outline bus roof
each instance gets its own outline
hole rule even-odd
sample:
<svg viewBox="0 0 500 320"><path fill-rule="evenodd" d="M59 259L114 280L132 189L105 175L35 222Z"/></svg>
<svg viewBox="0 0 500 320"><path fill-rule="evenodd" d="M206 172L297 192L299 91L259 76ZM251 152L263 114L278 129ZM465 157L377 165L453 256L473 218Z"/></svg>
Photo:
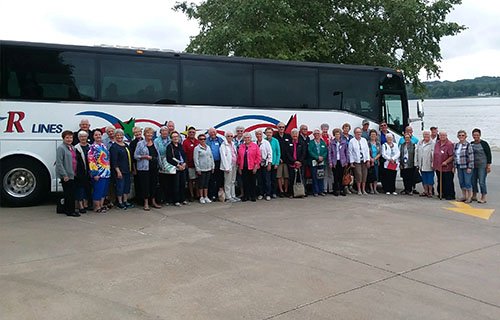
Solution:
<svg viewBox="0 0 500 320"><path fill-rule="evenodd" d="M233 56L218 56L176 52L172 50L152 49L137 47L133 47L98 45L94 46L74 45L46 43L19 41L5 40L0 40L0 47L4 45L11 46L27 47L68 50L92 53L96 53L126 55L140 55L148 57L172 57L190 60L232 62L259 64L271 64L289 66L316 67L338 69L366 71L377 71L389 73L398 73L400 72L392 68L377 66L355 65L297 61L289 60L280 60L256 58L239 57Z"/></svg>

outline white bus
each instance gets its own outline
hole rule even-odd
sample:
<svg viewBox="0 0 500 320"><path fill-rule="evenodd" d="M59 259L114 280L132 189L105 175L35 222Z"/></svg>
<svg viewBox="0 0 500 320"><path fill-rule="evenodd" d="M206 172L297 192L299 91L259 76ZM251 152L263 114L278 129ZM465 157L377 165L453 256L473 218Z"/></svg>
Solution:
<svg viewBox="0 0 500 320"><path fill-rule="evenodd" d="M173 120L182 132L187 125L192 125L203 132L213 126L221 133L241 125L251 131L285 122L288 131L300 124L307 124L310 129L319 127L321 123L328 123L332 129L348 122L353 128L361 125L362 119L369 119L371 128L377 128L380 121L386 121L393 133L401 133L409 121L408 104L403 76L399 71L381 67L344 65L196 55L155 50L76 46L5 41L0 41L0 134L1 200L4 205L27 205L39 203L49 191L56 192L62 190L55 173L55 156L62 130L76 131L81 118L90 119L91 129L103 128L110 125L123 129L130 139L133 125L158 129L167 120Z"/></svg>

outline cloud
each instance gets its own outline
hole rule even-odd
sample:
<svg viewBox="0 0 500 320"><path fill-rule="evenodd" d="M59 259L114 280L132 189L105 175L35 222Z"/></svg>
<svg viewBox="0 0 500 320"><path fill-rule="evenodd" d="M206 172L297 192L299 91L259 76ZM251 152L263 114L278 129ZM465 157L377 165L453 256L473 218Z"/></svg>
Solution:
<svg viewBox="0 0 500 320"><path fill-rule="evenodd" d="M12 1L2 0L2 19L0 19L0 39L10 40L90 45L106 44L139 47L150 47L183 51L188 44L190 36L195 36L198 32L197 21L188 21L184 14L171 10L177 0L144 0L133 2L90 0L74 2L70 5L68 1L56 0L35 1L31 0L18 0ZM500 76L500 69L497 62L500 55L500 23L496 9L498 0L463 0L463 4L455 7L447 19L465 25L469 28L456 36L443 38L441 44L443 60L440 64L442 69L441 80L455 80L485 75ZM423 74L420 79L426 79Z"/></svg>

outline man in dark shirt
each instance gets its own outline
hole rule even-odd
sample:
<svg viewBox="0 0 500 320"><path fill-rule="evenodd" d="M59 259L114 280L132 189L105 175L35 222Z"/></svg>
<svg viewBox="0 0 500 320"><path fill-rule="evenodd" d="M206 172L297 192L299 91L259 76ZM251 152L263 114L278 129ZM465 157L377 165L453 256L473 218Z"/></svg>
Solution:
<svg viewBox="0 0 500 320"><path fill-rule="evenodd" d="M280 163L277 170L277 177L279 193L279 197L283 197L288 194L288 184L289 186L288 180L289 176L288 167L285 160L285 150L287 149L287 145L291 142L292 138L289 134L285 133L285 124L281 122L277 124L278 132L273 136L279 141L281 155L280 159Z"/></svg>
<svg viewBox="0 0 500 320"><path fill-rule="evenodd" d="M87 132L88 136L87 141L89 144L93 144L94 141L93 136L93 130L90 129L90 124L88 119L81 119L79 126L79 130L73 132L73 140L72 145L75 145L79 143L78 134L79 131L83 131Z"/></svg>

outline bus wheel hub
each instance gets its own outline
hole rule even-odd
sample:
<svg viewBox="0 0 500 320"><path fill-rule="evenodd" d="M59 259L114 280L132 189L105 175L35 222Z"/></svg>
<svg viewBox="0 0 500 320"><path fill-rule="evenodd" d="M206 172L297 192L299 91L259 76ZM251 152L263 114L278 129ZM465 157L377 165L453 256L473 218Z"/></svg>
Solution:
<svg viewBox="0 0 500 320"><path fill-rule="evenodd" d="M32 193L36 185L36 181L35 177L32 172L26 169L22 168L11 169L4 177L3 182L3 187L6 192L10 195L14 197L25 197Z"/></svg>

